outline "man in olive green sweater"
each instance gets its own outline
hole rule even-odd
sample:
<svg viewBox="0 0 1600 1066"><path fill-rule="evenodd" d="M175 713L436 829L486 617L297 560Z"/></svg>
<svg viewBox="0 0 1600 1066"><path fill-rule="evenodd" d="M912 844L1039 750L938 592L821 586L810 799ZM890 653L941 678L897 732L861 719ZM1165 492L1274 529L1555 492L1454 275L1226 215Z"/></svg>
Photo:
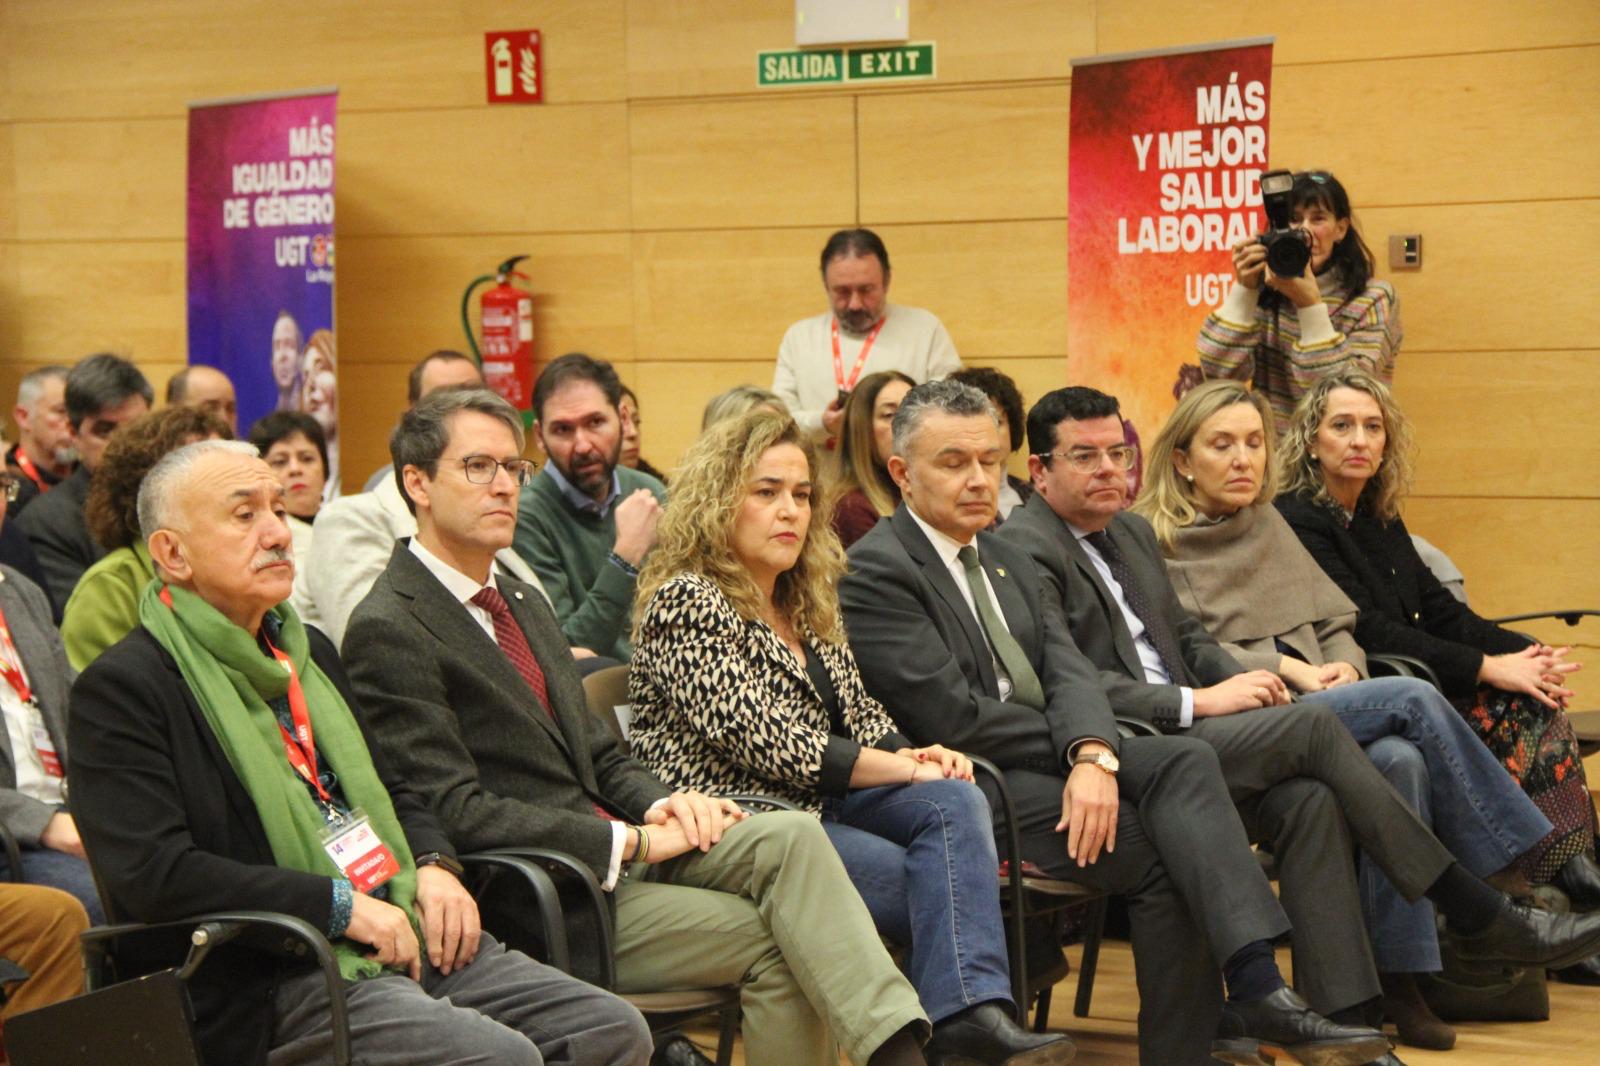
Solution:
<svg viewBox="0 0 1600 1066"><path fill-rule="evenodd" d="M611 364L574 352L551 362L539 375L532 398L537 433L549 460L521 494L514 548L539 576L569 644L626 662L631 654L631 614L638 568L656 541L656 531L666 490L659 480L620 465L621 433L621 385Z"/></svg>

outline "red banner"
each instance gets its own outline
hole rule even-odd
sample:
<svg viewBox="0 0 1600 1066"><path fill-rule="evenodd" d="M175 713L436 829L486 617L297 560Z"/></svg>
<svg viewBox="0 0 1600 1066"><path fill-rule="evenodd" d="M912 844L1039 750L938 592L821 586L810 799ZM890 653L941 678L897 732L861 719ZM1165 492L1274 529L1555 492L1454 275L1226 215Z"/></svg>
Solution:
<svg viewBox="0 0 1600 1066"><path fill-rule="evenodd" d="M1268 106L1272 51L1270 38L1132 56L1074 60L1071 89L1069 169L1069 381L1114 393L1146 442L1150 441L1182 391L1200 379L1194 339L1207 312L1221 302L1232 282L1230 245L1261 231L1259 176L1267 166Z"/></svg>

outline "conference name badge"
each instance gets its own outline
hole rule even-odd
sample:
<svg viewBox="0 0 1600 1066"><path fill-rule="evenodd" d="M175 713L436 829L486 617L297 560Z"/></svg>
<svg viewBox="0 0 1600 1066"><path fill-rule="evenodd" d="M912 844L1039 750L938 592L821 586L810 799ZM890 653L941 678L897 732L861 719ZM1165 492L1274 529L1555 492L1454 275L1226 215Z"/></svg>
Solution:
<svg viewBox="0 0 1600 1066"><path fill-rule="evenodd" d="M357 892L367 893L399 873L399 863L390 848L384 844L361 809L357 808L346 818L325 828L321 834L324 850Z"/></svg>
<svg viewBox="0 0 1600 1066"><path fill-rule="evenodd" d="M53 741L48 732L42 725L34 725L33 736L37 753L45 773L51 777L60 778L65 776L63 767Z"/></svg>

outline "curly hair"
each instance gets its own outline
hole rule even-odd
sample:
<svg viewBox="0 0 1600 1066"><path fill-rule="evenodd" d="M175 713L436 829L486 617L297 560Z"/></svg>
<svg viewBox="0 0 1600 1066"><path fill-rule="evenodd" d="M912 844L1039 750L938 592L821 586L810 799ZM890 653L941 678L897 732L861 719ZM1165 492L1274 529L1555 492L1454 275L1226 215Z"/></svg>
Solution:
<svg viewBox="0 0 1600 1066"><path fill-rule="evenodd" d="M1007 419L1009 452L1015 452L1024 444L1025 426L1025 407L1023 399L1013 379L1004 373L992 367L963 367L948 375L948 379L961 382L979 389L987 395L996 408Z"/></svg>
<svg viewBox="0 0 1600 1066"><path fill-rule="evenodd" d="M137 507L140 486L148 472L167 454L194 441L213 438L231 440L234 433L225 421L201 408L177 406L141 416L119 429L109 442L92 477L84 505L85 522L90 535L108 551L129 547L142 538Z"/></svg>
<svg viewBox="0 0 1600 1066"><path fill-rule="evenodd" d="M1399 516L1401 503L1410 489L1414 470L1414 440L1410 423L1395 401L1390 388L1368 374L1357 371L1341 371L1318 380L1298 402L1279 445L1279 490L1286 494L1303 495L1327 506L1337 505L1327 491L1321 467L1315 455L1315 441L1327 409L1329 398L1334 389L1347 388L1366 393L1376 401L1384 420L1386 440L1376 473L1362 490L1362 501L1368 504L1373 514L1386 524Z"/></svg>
<svg viewBox="0 0 1600 1066"><path fill-rule="evenodd" d="M688 448L658 529L658 540L637 581L635 627L645 614L643 607L663 584L681 573L699 574L715 583L746 621L763 617L764 595L732 548L733 529L757 463L770 448L792 444L804 453L813 481L810 523L795 567L779 575L773 593L773 606L794 625L796 631L833 645L843 643L844 633L835 586L845 569L845 555L831 524L832 499L818 478L817 454L807 434L788 416L759 408L740 418L717 423Z"/></svg>
<svg viewBox="0 0 1600 1066"><path fill-rule="evenodd" d="M1130 510L1148 519L1161 546L1171 549L1177 531L1193 524L1199 515L1192 484L1180 476L1173 460L1175 452L1188 452L1198 431L1209 418L1223 410L1241 403L1254 407L1262 419L1265 460L1263 480L1255 503L1268 504L1276 494L1274 422L1271 409L1265 398L1240 382L1223 380L1208 382L1189 391L1178 404L1149 449L1143 488Z"/></svg>

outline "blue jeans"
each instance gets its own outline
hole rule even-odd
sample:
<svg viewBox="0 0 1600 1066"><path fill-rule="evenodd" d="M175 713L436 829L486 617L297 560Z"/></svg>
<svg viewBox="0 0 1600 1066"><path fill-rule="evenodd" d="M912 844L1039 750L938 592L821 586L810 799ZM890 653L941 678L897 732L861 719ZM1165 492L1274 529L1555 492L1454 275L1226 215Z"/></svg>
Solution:
<svg viewBox="0 0 1600 1066"><path fill-rule="evenodd" d="M1005 937L999 906L996 852L988 803L976 785L953 779L907 785L866 788L824 802L822 823L881 935L908 950L906 971L930 1020L936 1023L972 1005L990 1001L1012 1002Z"/></svg>
<svg viewBox="0 0 1600 1066"><path fill-rule="evenodd" d="M46 848L33 849L24 847L21 851L22 863L22 882L59 889L76 897L83 904L92 925L105 925L106 919L90 869L86 861L70 854ZM0 852L0 879L10 878L9 864L4 855Z"/></svg>
<svg viewBox="0 0 1600 1066"><path fill-rule="evenodd" d="M1552 830L1550 823L1439 691L1418 678L1386 677L1340 686L1308 697L1334 710L1377 767L1466 870L1482 878L1503 869ZM1409 904L1365 854L1359 860L1359 886L1375 960L1380 971L1398 973L1438 971L1440 964L1433 907L1425 898Z"/></svg>

